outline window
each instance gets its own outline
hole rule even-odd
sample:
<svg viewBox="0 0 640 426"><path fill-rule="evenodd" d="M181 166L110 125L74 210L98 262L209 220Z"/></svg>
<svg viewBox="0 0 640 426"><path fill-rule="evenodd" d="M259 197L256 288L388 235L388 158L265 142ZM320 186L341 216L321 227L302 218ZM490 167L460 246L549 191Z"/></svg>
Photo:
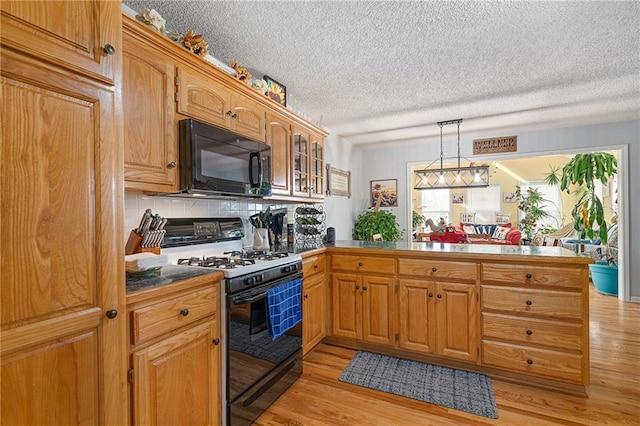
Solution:
<svg viewBox="0 0 640 426"><path fill-rule="evenodd" d="M431 189L429 190L424 190L420 191L421 195L421 203L420 207L421 213L426 219L431 219L437 223L438 219L442 217L445 221L445 223L449 223L451 215L450 211L451 199L450 189Z"/></svg>
<svg viewBox="0 0 640 426"><path fill-rule="evenodd" d="M560 228L562 221L562 203L561 192L558 185L548 185L542 182L519 182L519 186L522 188L523 192L528 188L536 189L548 202L542 205L542 209L548 212L551 216L538 220L537 227L539 230L541 227ZM523 218L524 214L520 209L518 212L518 221Z"/></svg>
<svg viewBox="0 0 640 426"><path fill-rule="evenodd" d="M467 202L466 200L467 211L476 213L475 220L477 224L488 224L495 223L495 214L501 211L502 202L501 197L501 185L492 185L485 188L468 188L466 192Z"/></svg>

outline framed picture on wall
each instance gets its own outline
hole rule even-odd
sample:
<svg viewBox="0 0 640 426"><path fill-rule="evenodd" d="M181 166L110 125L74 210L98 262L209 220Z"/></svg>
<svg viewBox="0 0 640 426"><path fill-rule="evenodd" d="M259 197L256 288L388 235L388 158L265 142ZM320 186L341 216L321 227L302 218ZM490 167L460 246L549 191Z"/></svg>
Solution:
<svg viewBox="0 0 640 426"><path fill-rule="evenodd" d="M463 204L464 202L464 195L460 193L454 193L452 196L452 203L455 204Z"/></svg>
<svg viewBox="0 0 640 426"><path fill-rule="evenodd" d="M517 201L515 192L503 192L503 202L506 203L514 203Z"/></svg>
<svg viewBox="0 0 640 426"><path fill-rule="evenodd" d="M387 179L385 180L374 180L370 181L371 195L371 206L375 206L378 197L381 197L380 207L398 207L397 186L397 179Z"/></svg>

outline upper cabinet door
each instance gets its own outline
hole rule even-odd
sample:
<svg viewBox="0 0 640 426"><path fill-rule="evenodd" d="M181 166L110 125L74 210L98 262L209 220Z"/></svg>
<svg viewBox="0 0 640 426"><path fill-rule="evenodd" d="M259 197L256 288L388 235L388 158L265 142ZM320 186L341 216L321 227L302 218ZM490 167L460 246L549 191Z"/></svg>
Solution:
<svg viewBox="0 0 640 426"><path fill-rule="evenodd" d="M125 179L127 187L153 191L169 192L177 189L178 140L176 135L174 91L175 69L174 62L157 50L146 46L132 37L125 33L123 39L123 80L122 89L124 132Z"/></svg>
<svg viewBox="0 0 640 426"><path fill-rule="evenodd" d="M118 55L114 54L121 50L121 2L104 0L46 1L3 0L0 4L2 16L0 38L3 45L56 64L107 83L113 85Z"/></svg>
<svg viewBox="0 0 640 426"><path fill-rule="evenodd" d="M291 122L276 114L270 114L268 117L268 135L267 142L271 147L271 164L272 190L274 194L291 195L290 178L290 165L291 161L290 157L291 137Z"/></svg>
<svg viewBox="0 0 640 426"><path fill-rule="evenodd" d="M232 112L230 124L230 129L235 132L257 140L262 142L266 142L266 108L261 105L257 102L250 99L243 95L239 94L233 93L231 97L231 110Z"/></svg>
<svg viewBox="0 0 640 426"><path fill-rule="evenodd" d="M319 136L312 133L310 140L309 170L310 170L310 194L311 198L324 199L324 140Z"/></svg>
<svg viewBox="0 0 640 426"><path fill-rule="evenodd" d="M198 120L222 127L229 128L232 114L231 107L231 91L225 87L218 84L213 80L184 66L179 65L177 68L177 101L178 103L177 108L179 113Z"/></svg>

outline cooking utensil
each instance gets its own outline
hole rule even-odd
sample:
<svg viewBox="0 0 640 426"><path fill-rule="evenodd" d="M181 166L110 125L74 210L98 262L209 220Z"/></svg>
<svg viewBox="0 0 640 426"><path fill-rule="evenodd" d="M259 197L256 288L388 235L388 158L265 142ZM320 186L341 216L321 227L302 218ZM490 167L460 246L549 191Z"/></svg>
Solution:
<svg viewBox="0 0 640 426"><path fill-rule="evenodd" d="M148 218L151 214L152 210L150 209L146 209L141 218L141 220L137 229L136 228L136 233L143 235L142 234L145 225Z"/></svg>

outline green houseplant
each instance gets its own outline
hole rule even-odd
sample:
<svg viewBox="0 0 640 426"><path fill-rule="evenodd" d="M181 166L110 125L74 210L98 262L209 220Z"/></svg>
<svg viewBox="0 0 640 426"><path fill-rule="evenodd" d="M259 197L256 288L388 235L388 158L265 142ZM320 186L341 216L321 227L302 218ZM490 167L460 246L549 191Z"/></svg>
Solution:
<svg viewBox="0 0 640 426"><path fill-rule="evenodd" d="M518 209L524 212L524 216L520 221L520 228L525 236L525 239L532 240L534 234L539 220L550 216L550 214L542 208L547 201L537 189L529 187L524 192L520 186L516 186L516 198L518 201Z"/></svg>
<svg viewBox="0 0 640 426"><path fill-rule="evenodd" d="M573 225L581 240L599 238L605 249L594 265L589 265L594 285L599 292L613 295L617 294L617 256L612 256L608 243L609 239L609 230L605 217L603 204L596 192L596 186L598 182L606 185L617 172L617 159L611 154L603 152L577 154L562 168L561 172L557 169L552 169L545 179L548 184L559 184L562 191L571 192L571 187L577 187L578 202L573 206L572 213ZM615 227L616 237L617 241L617 227Z"/></svg>
<svg viewBox="0 0 640 426"><path fill-rule="evenodd" d="M424 223L426 219L425 216L421 215L414 210L412 212L412 226L414 229Z"/></svg>
<svg viewBox="0 0 640 426"><path fill-rule="evenodd" d="M352 235L354 240L372 240L374 234L381 234L384 241L396 241L404 235L404 230L399 230L399 225L396 220L396 216L391 211L383 210L376 211L372 208L370 208L359 214L355 222Z"/></svg>

